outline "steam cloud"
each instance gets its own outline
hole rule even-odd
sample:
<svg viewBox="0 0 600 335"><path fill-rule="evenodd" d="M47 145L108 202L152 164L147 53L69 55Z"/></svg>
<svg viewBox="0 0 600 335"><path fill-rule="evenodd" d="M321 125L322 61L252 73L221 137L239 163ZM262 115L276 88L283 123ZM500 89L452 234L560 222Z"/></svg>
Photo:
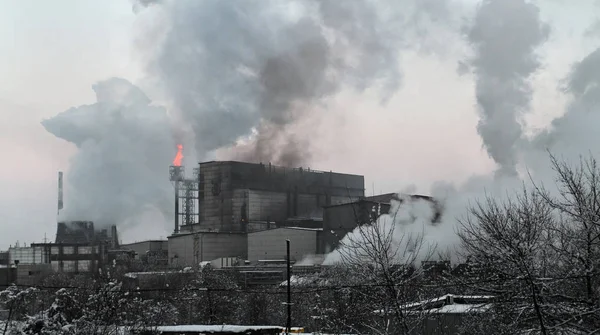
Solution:
<svg viewBox="0 0 600 335"><path fill-rule="evenodd" d="M160 7L165 17L166 26L160 31L167 31L151 63L150 69L162 83L176 110L193 129L198 157L217 149L237 145L231 152L237 160L268 161L287 166L298 166L310 159L310 134L295 134L292 128L312 113L315 106L326 102L326 98L346 88L361 91L371 87L378 87L384 101L399 88L401 77L398 62L399 51L407 45L401 38L420 21L442 15L446 1L406 1L391 7L391 3L365 0L331 1L307 0L298 1L258 0L238 1L204 0L152 2L154 8ZM240 145L238 141L250 137L249 144Z"/></svg>
<svg viewBox="0 0 600 335"><path fill-rule="evenodd" d="M98 83L92 87L96 93L97 103L72 108L42 122L46 130L58 137L75 144L79 150L72 159L70 168L66 176L68 183L65 207L60 214L62 220L92 220L99 226L118 223L121 227L136 223L136 219L148 211L159 211L168 217L172 217L171 199L172 189L166 174L166 168L171 162L175 146L172 136L169 119L164 108L151 106L149 98L139 89L124 79L113 78Z"/></svg>

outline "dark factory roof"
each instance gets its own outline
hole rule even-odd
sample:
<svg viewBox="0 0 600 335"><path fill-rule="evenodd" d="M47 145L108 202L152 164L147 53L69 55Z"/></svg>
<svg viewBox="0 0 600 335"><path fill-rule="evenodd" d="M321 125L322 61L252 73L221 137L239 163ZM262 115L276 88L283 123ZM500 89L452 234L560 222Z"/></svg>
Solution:
<svg viewBox="0 0 600 335"><path fill-rule="evenodd" d="M224 231L216 230L210 230L202 229L204 230L199 230L191 232L181 232L168 236L169 240L171 238L176 238L181 237L198 234L212 234L231 235L242 235L246 234L246 232L240 231L234 231L222 230Z"/></svg>
<svg viewBox="0 0 600 335"><path fill-rule="evenodd" d="M343 203L325 206L323 207L327 208L355 204L362 202L368 202L382 204L387 204L387 205L391 204L392 200L402 201L402 199L398 193L388 193L384 194L377 195L364 197L354 201L350 201ZM414 194L416 195L409 195L412 199L417 200L417 199L433 201L433 198L429 196Z"/></svg>
<svg viewBox="0 0 600 335"><path fill-rule="evenodd" d="M295 167L287 167L268 163L256 163L239 161L229 160L225 161L214 160L208 161L198 163L201 165L208 164L222 164L227 165L225 164L240 165L248 165L269 167L276 169L292 171L291 170L297 171L301 171L317 173L331 173L335 175L342 175L359 177L363 177L362 175L347 173L338 172L330 171L325 171L313 169L309 167L303 167L299 166Z"/></svg>
<svg viewBox="0 0 600 335"><path fill-rule="evenodd" d="M393 200L398 200L398 194L396 193L385 193L387 194L382 194L378 195L370 196L365 197L364 200L381 203L385 203L389 204Z"/></svg>

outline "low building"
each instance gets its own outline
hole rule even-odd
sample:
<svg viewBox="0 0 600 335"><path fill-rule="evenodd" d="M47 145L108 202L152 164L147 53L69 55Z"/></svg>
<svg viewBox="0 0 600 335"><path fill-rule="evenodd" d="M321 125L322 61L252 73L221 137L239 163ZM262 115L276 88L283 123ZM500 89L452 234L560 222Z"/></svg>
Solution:
<svg viewBox="0 0 600 335"><path fill-rule="evenodd" d="M111 249L117 249L119 246L118 234L116 225L112 225L108 228L96 229L93 221L66 221L66 222L57 222L57 233L55 242L59 244L106 244Z"/></svg>
<svg viewBox="0 0 600 335"><path fill-rule="evenodd" d="M282 260L287 259L286 240L290 240L290 259L297 261L302 259L307 255L312 255L321 253L319 248L320 242L320 238L323 232L321 228L285 227L283 228L272 229L248 234L248 260L251 262L262 260Z"/></svg>
<svg viewBox="0 0 600 335"><path fill-rule="evenodd" d="M175 234L168 237L168 245L169 265L174 266L195 266L200 264L200 262L209 261L224 257L238 257L243 259L247 259L247 234L240 232L199 231L201 232Z"/></svg>
<svg viewBox="0 0 600 335"><path fill-rule="evenodd" d="M13 266L4 265L0 265L0 291L7 287L16 281L16 268L13 264Z"/></svg>
<svg viewBox="0 0 600 335"><path fill-rule="evenodd" d="M0 251L0 266L4 265L8 265L9 263L9 252L7 251Z"/></svg>
<svg viewBox="0 0 600 335"><path fill-rule="evenodd" d="M135 242L133 243L123 244L120 246L122 250L129 250L134 252L134 259L142 261L145 264L155 265L160 266L164 266L168 265L168 240L149 240L145 241Z"/></svg>
<svg viewBox="0 0 600 335"><path fill-rule="evenodd" d="M422 320L422 329L414 333L429 334L460 334L464 319L471 315L485 313L489 311L493 305L494 296L473 296L448 294L443 296L427 300L409 304L404 306L409 317L412 315Z"/></svg>
<svg viewBox="0 0 600 335"><path fill-rule="evenodd" d="M14 271L16 273L15 280L18 285L28 286L32 286L38 284L43 278L47 276L53 272L50 264L20 264L15 266Z"/></svg>
<svg viewBox="0 0 600 335"><path fill-rule="evenodd" d="M94 245L87 245L67 243L41 243L37 244L33 243L28 247L13 247L9 249L9 263L15 265L17 274L16 279L18 285L32 285L42 277L51 272L80 273L98 273L101 268L107 263L107 250L106 245L102 244Z"/></svg>

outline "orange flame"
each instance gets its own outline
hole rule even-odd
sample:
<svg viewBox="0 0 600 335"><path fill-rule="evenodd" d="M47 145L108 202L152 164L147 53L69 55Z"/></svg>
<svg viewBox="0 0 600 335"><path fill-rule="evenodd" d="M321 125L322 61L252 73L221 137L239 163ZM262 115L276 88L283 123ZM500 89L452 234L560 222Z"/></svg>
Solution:
<svg viewBox="0 0 600 335"><path fill-rule="evenodd" d="M173 165L176 166L181 166L182 160L184 156L182 155L183 146L182 144L178 144L177 147L178 150L176 155L173 161Z"/></svg>

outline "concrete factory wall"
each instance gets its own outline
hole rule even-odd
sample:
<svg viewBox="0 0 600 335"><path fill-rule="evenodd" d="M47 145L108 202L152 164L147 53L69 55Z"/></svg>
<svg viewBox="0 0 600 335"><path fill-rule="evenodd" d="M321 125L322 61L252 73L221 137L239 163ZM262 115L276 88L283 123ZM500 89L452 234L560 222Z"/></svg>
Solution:
<svg viewBox="0 0 600 335"><path fill-rule="evenodd" d="M290 239L290 249L291 259L299 261L306 255L317 253L317 243L318 229L296 228L279 228L265 231L252 233L248 234L248 260L252 262L260 260L279 260L286 259L286 240Z"/></svg>
<svg viewBox="0 0 600 335"><path fill-rule="evenodd" d="M26 264L22 265L18 265L15 270L16 270L16 281L17 285L31 286L36 285L45 277L51 273L52 271L50 264Z"/></svg>
<svg viewBox="0 0 600 335"><path fill-rule="evenodd" d="M207 162L200 164L199 206L200 216L200 228L205 229L213 229L223 231L245 231L243 218L249 221L282 221L289 217L300 216L322 216L321 206L343 202L364 196L364 176L317 171L305 169L289 169L269 165L234 162Z"/></svg>
<svg viewBox="0 0 600 335"><path fill-rule="evenodd" d="M244 259L247 257L247 235L242 233L199 232L195 234L190 233L173 235L168 237L168 243L169 265L176 266L193 266L196 260L199 262L212 260L223 257L240 257ZM198 237L198 246L197 255L194 254L194 238Z"/></svg>
<svg viewBox="0 0 600 335"><path fill-rule="evenodd" d="M248 221L281 221L287 219L287 194L275 192L243 189L238 189L234 191L233 207L234 211L233 217L234 222L240 222L244 217Z"/></svg>

